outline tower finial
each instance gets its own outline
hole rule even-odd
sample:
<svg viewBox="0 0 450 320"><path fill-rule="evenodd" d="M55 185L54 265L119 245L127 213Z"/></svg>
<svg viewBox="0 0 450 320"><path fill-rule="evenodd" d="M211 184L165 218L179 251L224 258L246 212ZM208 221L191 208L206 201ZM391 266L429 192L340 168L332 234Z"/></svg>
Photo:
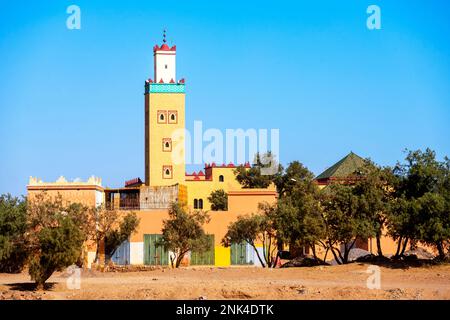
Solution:
<svg viewBox="0 0 450 320"><path fill-rule="evenodd" d="M163 43L166 43L166 29L164 29L163 32Z"/></svg>

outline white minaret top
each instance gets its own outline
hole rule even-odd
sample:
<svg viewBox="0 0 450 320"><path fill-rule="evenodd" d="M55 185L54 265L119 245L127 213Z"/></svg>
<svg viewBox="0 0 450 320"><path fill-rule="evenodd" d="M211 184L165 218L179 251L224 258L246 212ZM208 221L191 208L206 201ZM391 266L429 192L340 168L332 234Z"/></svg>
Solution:
<svg viewBox="0 0 450 320"><path fill-rule="evenodd" d="M175 45L170 48L166 43L166 33L164 29L163 40L163 45L160 47L156 44L153 49L154 53L154 82L159 83L161 82L166 83L176 83L176 47Z"/></svg>

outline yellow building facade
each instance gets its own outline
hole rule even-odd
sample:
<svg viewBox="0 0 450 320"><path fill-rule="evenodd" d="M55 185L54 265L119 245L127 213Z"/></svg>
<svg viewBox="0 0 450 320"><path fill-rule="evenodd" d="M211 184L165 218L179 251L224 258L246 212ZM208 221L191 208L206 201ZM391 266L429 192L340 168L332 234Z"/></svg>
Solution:
<svg viewBox="0 0 450 320"><path fill-rule="evenodd" d="M245 244L235 244L226 249L221 243L229 224L236 220L239 215L256 213L260 202L274 203L278 197L274 186L264 189L244 189L235 178L236 164L205 164L203 170L186 174L186 146L185 135L186 99L185 80L176 78L176 46L169 47L164 41L162 46L155 45L153 49L154 64L153 77L145 81L144 101L145 145L145 177L143 182L140 178L127 181L124 187L116 188L104 188L101 184L101 179L92 177L85 182L75 181L66 181L62 176L57 182L43 182L37 178L31 178L28 187L28 195L31 199L36 193L45 191L51 196L61 195L68 202L78 202L91 206L104 205L108 210L134 211L140 219L140 223L135 233L121 245L112 258L116 264L131 264L168 265L171 253L157 247L156 242L161 237L163 221L168 218L168 211L172 202L177 201L186 202L189 210L207 210L211 218L209 223L204 226L210 240L210 246L206 253L189 252L183 264L227 266L233 264L258 264L254 250ZM224 190L228 196L228 211L212 211L208 198L215 190ZM87 266L91 265L95 250L91 250L86 255L89 259ZM240 164L249 169L250 163Z"/></svg>

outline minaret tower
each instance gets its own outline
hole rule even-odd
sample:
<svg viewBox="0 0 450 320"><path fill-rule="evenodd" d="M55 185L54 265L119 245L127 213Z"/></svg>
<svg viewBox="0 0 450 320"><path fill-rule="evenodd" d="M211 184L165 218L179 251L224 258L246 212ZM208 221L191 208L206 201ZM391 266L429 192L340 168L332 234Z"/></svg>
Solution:
<svg viewBox="0 0 450 320"><path fill-rule="evenodd" d="M184 79L177 81L176 76L176 46L169 47L166 42L166 33L164 29L162 46L155 45L153 49L154 57L154 78L146 80L145 87L145 184L149 186L158 186L173 185L177 183L183 183L185 178L185 149L184 145L185 113L185 88Z"/></svg>

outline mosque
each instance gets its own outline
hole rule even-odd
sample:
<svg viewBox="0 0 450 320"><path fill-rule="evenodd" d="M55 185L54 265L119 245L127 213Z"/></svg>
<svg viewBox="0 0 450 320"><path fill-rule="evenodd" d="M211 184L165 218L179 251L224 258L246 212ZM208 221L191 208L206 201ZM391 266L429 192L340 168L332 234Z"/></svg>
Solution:
<svg viewBox="0 0 450 320"><path fill-rule="evenodd" d="M154 66L153 78L145 80L144 102L145 113L145 177L143 182L139 177L125 182L122 188L107 188L102 185L102 179L93 176L86 181L67 181L63 176L54 182L46 182L31 176L27 188L29 197L44 190L50 197L59 194L67 201L81 203L88 206L104 206L108 210L134 211L140 219L139 227L129 240L123 243L111 259L118 264L151 265L169 265L169 253L155 243L160 239L163 220L167 218L170 205L175 201L185 202L190 210L207 210L211 218L210 222L204 226L209 238L209 249L201 253L191 252L184 263L191 265L213 265L218 266L241 265L258 265L254 249L247 244L232 244L230 248L222 246L221 241L230 223L236 220L238 216L257 212L258 204L262 202L274 203L278 197L274 185L264 189L246 189L236 180L234 171L238 165L232 164L205 164L203 169L198 172L186 173L185 164L184 136L186 108L185 103L185 80L176 78L176 46L167 46L164 35L163 44L153 46ZM352 153L318 176L317 183L322 186L351 173L353 169L362 159ZM223 189L228 195L228 211L212 211L208 198L212 191ZM90 268L95 256L95 247L86 247L85 264ZM240 165L250 169L249 162ZM262 251L262 246L257 249Z"/></svg>

